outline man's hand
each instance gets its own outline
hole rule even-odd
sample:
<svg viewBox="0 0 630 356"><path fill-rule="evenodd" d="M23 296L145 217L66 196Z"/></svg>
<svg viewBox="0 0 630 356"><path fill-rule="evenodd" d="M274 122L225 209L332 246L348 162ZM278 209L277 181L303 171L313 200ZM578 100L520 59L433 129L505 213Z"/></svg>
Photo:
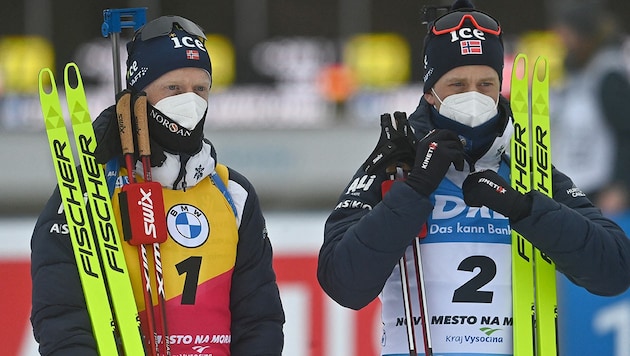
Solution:
<svg viewBox="0 0 630 356"><path fill-rule="evenodd" d="M507 217L514 222L519 220L529 215L531 211L532 205L531 198L515 190L500 176L495 172L491 170L485 170L470 174L463 183L462 189L465 203L470 206L475 207L485 206Z"/></svg>
<svg viewBox="0 0 630 356"><path fill-rule="evenodd" d="M408 122L406 113L396 111L393 118L388 113L381 115L381 134L378 142L375 148L363 165L364 172L372 174L389 166L398 164L411 166L413 164L416 152L417 140L415 135Z"/></svg>
<svg viewBox="0 0 630 356"><path fill-rule="evenodd" d="M436 189L444 177L452 163L458 171L463 171L464 165L464 151L462 142L455 132L448 130L433 130L419 142L415 159L414 165L406 181L408 185L421 194L428 196Z"/></svg>

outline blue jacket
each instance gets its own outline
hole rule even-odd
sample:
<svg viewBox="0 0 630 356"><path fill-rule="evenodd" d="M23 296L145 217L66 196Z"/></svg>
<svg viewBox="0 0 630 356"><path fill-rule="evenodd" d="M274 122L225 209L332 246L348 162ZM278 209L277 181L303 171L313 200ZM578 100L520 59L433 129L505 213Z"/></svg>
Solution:
<svg viewBox="0 0 630 356"><path fill-rule="evenodd" d="M32 306L31 318L35 339L40 343L39 350L42 355L84 356L97 354L85 302L63 211L58 187L41 213L34 229L31 242ZM283 332L284 314L272 265L272 247L266 233L265 222L254 187L245 177L229 168L230 187L237 187L239 194L233 197L237 206L241 209L238 243L230 293L231 329L231 351L233 355L281 355L283 344Z"/></svg>
<svg viewBox="0 0 630 356"><path fill-rule="evenodd" d="M386 196L382 198L381 183L388 178L384 171L369 178L360 167L352 178L339 199L338 204L326 221L323 242L319 253L318 278L320 285L329 296L341 305L354 309L361 309L378 296L400 258L432 213L433 206L429 198L418 193L403 182L395 182ZM576 284L597 295L612 296L624 292L630 285L630 240L618 225L604 216L573 184L570 178L554 168L552 173L553 199L535 191L528 193L532 197L533 205L530 215L511 225L536 247L549 256L556 264L556 268ZM423 98L416 110L410 117L410 122L418 138L422 137L433 127L429 106ZM497 135L505 130L511 115L507 100L500 98L500 116L503 124Z"/></svg>

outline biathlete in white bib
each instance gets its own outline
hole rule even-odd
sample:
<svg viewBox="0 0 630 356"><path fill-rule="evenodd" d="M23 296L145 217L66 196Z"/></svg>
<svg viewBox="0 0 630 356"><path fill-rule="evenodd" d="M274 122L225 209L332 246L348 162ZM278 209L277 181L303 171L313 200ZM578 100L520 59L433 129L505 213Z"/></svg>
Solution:
<svg viewBox="0 0 630 356"><path fill-rule="evenodd" d="M403 290L409 290L411 296L419 295L413 263L415 241L419 238L427 322L434 354L454 356L473 355L513 355L512 269L511 230L516 230L555 262L556 269L578 285L597 295L609 296L623 293L630 286L630 240L618 225L604 216L566 175L554 168L551 175L553 199L539 192L519 193L510 186L509 146L514 131L512 113L508 100L500 95L504 58L501 26L492 16L474 9L470 2L457 0L446 14L430 22L424 45L424 92L417 108L407 120L406 114L399 112L381 117L382 134L376 148L351 179L325 224L324 239L319 256L318 279L325 292L340 305L359 310L379 296L382 303L382 355L409 355L408 324L415 328L417 354L423 354L423 321L415 314L412 323L407 318ZM419 311L419 298L412 298L412 310ZM408 274L407 284L402 286L401 272Z"/></svg>

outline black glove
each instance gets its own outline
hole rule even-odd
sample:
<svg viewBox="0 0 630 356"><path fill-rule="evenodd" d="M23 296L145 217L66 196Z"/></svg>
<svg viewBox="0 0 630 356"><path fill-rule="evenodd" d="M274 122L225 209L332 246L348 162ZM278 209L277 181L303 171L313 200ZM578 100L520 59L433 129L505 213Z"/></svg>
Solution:
<svg viewBox="0 0 630 356"><path fill-rule="evenodd" d="M389 113L381 115L381 134L378 142L375 148L363 165L364 172L372 174L389 166L395 164L408 165L409 168L413 164L416 152L417 141L416 137L408 123L406 113L405 112L394 112L394 121Z"/></svg>
<svg viewBox="0 0 630 356"><path fill-rule="evenodd" d="M428 196L436 189L444 177L452 162L458 171L463 171L464 165L464 151L462 142L455 132L448 130L433 130L422 139L418 145L414 165L406 181L408 185L421 194Z"/></svg>
<svg viewBox="0 0 630 356"><path fill-rule="evenodd" d="M500 176L495 172L491 170L485 170L470 174L465 180L462 187L465 202L468 206L477 207L484 206L507 217L514 222L518 221L530 214L532 206L532 202L530 197L519 192L514 189Z"/></svg>
<svg viewBox="0 0 630 356"><path fill-rule="evenodd" d="M98 163L105 164L113 158L121 155L121 144L119 131L117 121L115 106L111 106L100 113L93 123L97 144L94 154Z"/></svg>
<svg viewBox="0 0 630 356"><path fill-rule="evenodd" d="M116 105L113 105L101 112L98 117L94 120L93 125L97 142L97 146L94 153L97 163L104 164L114 158L122 155L121 141L116 109ZM166 158L161 147L151 139L151 158L152 166L160 166ZM135 118L133 114L133 106L137 96L133 95L130 102L132 117L132 124L135 124ZM137 139L134 134L134 158L138 159ZM116 99L117 103L124 94L131 91L126 89L116 95Z"/></svg>

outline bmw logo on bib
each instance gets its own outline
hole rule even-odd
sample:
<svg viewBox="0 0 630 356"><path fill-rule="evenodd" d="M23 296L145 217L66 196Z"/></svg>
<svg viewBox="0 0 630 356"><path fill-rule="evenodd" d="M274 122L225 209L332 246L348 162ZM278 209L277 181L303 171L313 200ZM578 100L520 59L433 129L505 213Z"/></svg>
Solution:
<svg viewBox="0 0 630 356"><path fill-rule="evenodd" d="M173 239L179 244L185 247L195 248L202 245L208 239L210 229L208 220L204 213L192 205L186 204L179 204L174 206L168 211L167 218L167 222L168 232Z"/></svg>

